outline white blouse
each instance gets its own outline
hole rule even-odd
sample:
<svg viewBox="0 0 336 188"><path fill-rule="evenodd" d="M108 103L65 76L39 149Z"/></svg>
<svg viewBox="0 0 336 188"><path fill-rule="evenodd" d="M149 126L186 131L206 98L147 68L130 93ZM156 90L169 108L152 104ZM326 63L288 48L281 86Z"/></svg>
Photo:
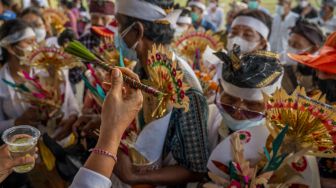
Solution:
<svg viewBox="0 0 336 188"><path fill-rule="evenodd" d="M13 126L16 119L22 115L30 106L28 103L22 102L22 98L20 94L16 92L11 86L9 86L3 82L3 78L7 80L14 83L14 81L11 75L7 63L0 69L0 133L9 128ZM68 79L68 71L64 71L65 79L65 88L63 88L65 95L64 102L62 106L62 110L64 114L64 119L68 118L71 115L77 114L80 112L78 104L76 100L72 91L70 83Z"/></svg>

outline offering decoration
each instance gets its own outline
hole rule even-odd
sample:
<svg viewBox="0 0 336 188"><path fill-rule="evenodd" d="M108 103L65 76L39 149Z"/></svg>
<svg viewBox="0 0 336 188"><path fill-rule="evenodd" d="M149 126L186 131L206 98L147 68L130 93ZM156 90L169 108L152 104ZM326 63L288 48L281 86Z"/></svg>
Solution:
<svg viewBox="0 0 336 188"><path fill-rule="evenodd" d="M307 97L304 89L298 87L292 95L288 95L283 88L279 90L271 97L265 95L266 109L266 124L269 135L266 138L264 143L260 140L255 143L256 146L248 145L257 148L264 145L263 151L259 151L261 159L254 163L251 161L247 160L249 153L243 152L249 148L243 146L249 142L252 138L246 136L250 129L233 133L230 137L232 154L228 163L210 159L210 163L223 173L209 172L209 176L216 185L212 183L208 183L203 187L234 187L238 188L243 187L255 188L262 187L288 187L303 184L313 180L306 178L317 172L309 171L309 164L306 156L314 156L330 158L336 157L336 108L325 104L325 98L318 95L311 98ZM223 177L225 173L227 178Z"/></svg>
<svg viewBox="0 0 336 188"><path fill-rule="evenodd" d="M78 41L74 41L69 43L67 47L65 49L66 52L83 60L83 61L92 63L105 70L106 71L110 72L112 70L113 66L112 66L108 63L107 63L100 57L94 53L90 51L83 45L79 42ZM163 98L166 94L158 90L143 84L132 79L125 75L123 75L123 78L126 83L131 87L137 89L139 89L147 93L155 96L159 98Z"/></svg>

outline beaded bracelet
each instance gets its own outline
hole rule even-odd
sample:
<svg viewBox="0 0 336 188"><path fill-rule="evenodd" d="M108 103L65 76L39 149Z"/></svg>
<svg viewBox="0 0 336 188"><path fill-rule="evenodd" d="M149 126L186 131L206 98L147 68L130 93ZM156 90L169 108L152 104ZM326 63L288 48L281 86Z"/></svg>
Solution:
<svg viewBox="0 0 336 188"><path fill-rule="evenodd" d="M116 162L117 162L117 156L112 154L112 153L109 152L102 149L97 148L93 148L88 151L96 154L105 156L110 157Z"/></svg>

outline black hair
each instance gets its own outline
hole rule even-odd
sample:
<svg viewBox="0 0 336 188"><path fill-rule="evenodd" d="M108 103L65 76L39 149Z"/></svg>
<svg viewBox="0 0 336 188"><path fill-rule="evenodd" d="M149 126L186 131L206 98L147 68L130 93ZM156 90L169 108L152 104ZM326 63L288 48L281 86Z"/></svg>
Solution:
<svg viewBox="0 0 336 188"><path fill-rule="evenodd" d="M245 16L252 17L256 19L257 19L265 24L269 30L269 33L268 38L269 38L271 33L272 25L273 20L272 17L260 10L253 10L247 9L239 12L234 18L234 19L240 16Z"/></svg>
<svg viewBox="0 0 336 188"><path fill-rule="evenodd" d="M170 44L174 38L174 34L175 30L171 28L170 24L165 24L152 22L139 19L128 16L126 16L127 18L127 23L124 25L130 25L135 22L139 21L140 22L144 25L144 29L145 29L144 35L149 39L156 43L166 44ZM158 6L166 10L172 8L174 4L174 0L144 0L150 3Z"/></svg>
<svg viewBox="0 0 336 188"><path fill-rule="evenodd" d="M13 3L13 1L11 0L0 0L0 2L4 5L8 7L11 7Z"/></svg>
<svg viewBox="0 0 336 188"><path fill-rule="evenodd" d="M0 28L0 40L1 40L6 37L18 31L23 30L29 27L29 25L24 21L20 19L13 19L15 20L11 20L4 22L4 23ZM2 57L0 61L2 65L3 64L8 60L8 55L9 57L8 51L4 48L2 48ZM13 45L15 45L14 43Z"/></svg>
<svg viewBox="0 0 336 188"><path fill-rule="evenodd" d="M336 80L330 80L332 79L326 80L322 80L318 79L317 84L319 88L322 92L322 93L326 95L327 100L331 103L332 103L336 102Z"/></svg>
<svg viewBox="0 0 336 188"><path fill-rule="evenodd" d="M61 0L60 3L65 6L69 9L71 9L75 7L75 2L74 1L66 0Z"/></svg>
<svg viewBox="0 0 336 188"><path fill-rule="evenodd" d="M295 33L300 35L307 39L312 45L317 46L319 47L323 45L325 38L325 37L322 31L319 26L315 24L303 19L299 19L291 30L291 33Z"/></svg>
<svg viewBox="0 0 336 188"><path fill-rule="evenodd" d="M62 46L66 43L72 41L76 39L76 36L73 30L68 28L66 29L62 32L58 38L58 43L61 47Z"/></svg>

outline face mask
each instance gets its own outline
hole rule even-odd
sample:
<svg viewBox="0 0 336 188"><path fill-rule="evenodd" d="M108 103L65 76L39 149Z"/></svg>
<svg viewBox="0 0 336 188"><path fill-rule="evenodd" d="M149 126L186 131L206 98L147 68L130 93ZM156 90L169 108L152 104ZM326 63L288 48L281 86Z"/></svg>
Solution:
<svg viewBox="0 0 336 188"><path fill-rule="evenodd" d="M281 5L277 5L276 8L276 12L277 14L282 16L283 14L284 16L284 7Z"/></svg>
<svg viewBox="0 0 336 188"><path fill-rule="evenodd" d="M231 130L236 131L253 127L261 125L265 122L265 119L257 120L258 119L241 120L237 120L233 118L227 113L225 111L221 111L221 114L223 118L224 124L228 126Z"/></svg>
<svg viewBox="0 0 336 188"><path fill-rule="evenodd" d="M121 33L123 34L116 33L114 40L115 42L115 47L119 50L121 50L124 57L132 61L138 61L137 55L137 51L136 53L135 49L138 43L137 41L130 49L127 45L123 38L131 29L134 25L135 24L132 24Z"/></svg>
<svg viewBox="0 0 336 188"><path fill-rule="evenodd" d="M300 3L300 7L303 8L307 7L309 4L309 2L307 1L301 1Z"/></svg>
<svg viewBox="0 0 336 188"><path fill-rule="evenodd" d="M44 40L45 40L47 33L45 29L43 28L35 28L34 31L36 36L36 40L38 44L39 43L43 41Z"/></svg>
<svg viewBox="0 0 336 188"><path fill-rule="evenodd" d="M199 17L199 15L193 12L191 14L192 22L194 23L198 21Z"/></svg>
<svg viewBox="0 0 336 188"><path fill-rule="evenodd" d="M258 42L250 42L246 40L241 38L242 37L232 37L234 38L229 38L228 41L227 48L228 50L232 50L235 43L236 44L240 46L240 48L241 52L244 53L252 52L257 46L258 44Z"/></svg>
<svg viewBox="0 0 336 188"><path fill-rule="evenodd" d="M260 4L256 1L249 1L248 6L249 9L254 10L258 9L259 5Z"/></svg>
<svg viewBox="0 0 336 188"><path fill-rule="evenodd" d="M181 27L179 26L175 28L175 34L173 35L177 36L181 36L188 28L184 27Z"/></svg>

